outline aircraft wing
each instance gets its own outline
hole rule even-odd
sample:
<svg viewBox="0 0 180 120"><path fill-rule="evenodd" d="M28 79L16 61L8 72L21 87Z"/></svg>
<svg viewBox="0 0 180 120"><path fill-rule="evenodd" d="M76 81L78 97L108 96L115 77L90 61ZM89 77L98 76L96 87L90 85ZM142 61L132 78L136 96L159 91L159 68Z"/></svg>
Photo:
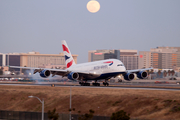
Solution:
<svg viewBox="0 0 180 120"><path fill-rule="evenodd" d="M147 68L143 69L139 69L131 70L127 70L127 73L137 73L141 71L153 70L152 69L154 68Z"/></svg>
<svg viewBox="0 0 180 120"><path fill-rule="evenodd" d="M29 69L34 70L34 74L38 72L40 73L41 71L45 70L49 70L53 76L56 75L60 75L64 77L65 76L70 73L69 72L68 70L58 69L54 69L44 68L40 68L26 67L12 66L8 66L11 68L16 68Z"/></svg>
<svg viewBox="0 0 180 120"><path fill-rule="evenodd" d="M55 69L43 68L39 68L27 67L13 66L8 66L11 68L18 68L27 69L34 70L34 74L38 72L39 73L44 70L49 70L51 72L52 76L52 77L56 75L59 75L63 77L66 76L68 76L69 73L74 72L78 73L79 75L79 81L81 77L81 79L97 77L100 75L98 74L94 74L93 72L85 71L70 71L66 69L67 70L59 69Z"/></svg>

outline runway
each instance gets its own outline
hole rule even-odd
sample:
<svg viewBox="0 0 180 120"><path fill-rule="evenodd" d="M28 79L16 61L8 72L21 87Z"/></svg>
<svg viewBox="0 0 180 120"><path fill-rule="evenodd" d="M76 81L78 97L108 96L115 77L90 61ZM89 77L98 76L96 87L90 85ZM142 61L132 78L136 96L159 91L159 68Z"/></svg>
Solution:
<svg viewBox="0 0 180 120"><path fill-rule="evenodd" d="M56 87L76 87L87 88L91 88L108 89L134 89L138 90L136 89L143 90L158 90L175 91L179 91L180 89L180 85L176 84L170 84L166 85L162 84L158 85L154 84L156 85L151 85L145 84L147 85L135 84L110 84L110 86L102 86L104 85L98 86L81 86L76 82L68 82L68 83L66 82L65 84L63 83L50 82L34 83L16 83L18 82L11 83L13 82L6 83L0 82L0 85L21 86L47 86L52 87L53 84L55 88Z"/></svg>

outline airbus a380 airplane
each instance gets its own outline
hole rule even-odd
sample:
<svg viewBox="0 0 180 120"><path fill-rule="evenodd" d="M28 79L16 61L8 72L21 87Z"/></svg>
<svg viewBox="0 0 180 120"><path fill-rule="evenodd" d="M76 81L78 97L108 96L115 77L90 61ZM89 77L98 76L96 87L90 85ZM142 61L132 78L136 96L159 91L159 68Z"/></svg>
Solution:
<svg viewBox="0 0 180 120"><path fill-rule="evenodd" d="M106 81L109 79L113 77L116 77L120 75L123 75L125 80L126 80L130 81L134 79L134 74L137 74L137 77L141 79L142 79L146 78L148 74L147 74L146 70L154 69L152 68L142 69L132 70L126 70L125 66L124 65L120 60L116 59L111 59L103 60L92 62L84 63L80 64L76 64L67 45L65 40L63 40L62 43L63 53L64 53L66 65L67 69L64 70L60 69L55 69L37 68L25 67L9 66L12 67L17 68L32 69L34 70L34 74L38 72L39 72L41 77L47 78L48 77L52 74L52 77L56 75L59 75L63 77L66 76L71 80L78 80L81 86L90 86L90 83L87 83L88 80L95 80L95 83L91 84L95 86L100 86L100 83L97 83L98 80L105 80L105 82L103 82L103 84L108 86L110 84Z"/></svg>

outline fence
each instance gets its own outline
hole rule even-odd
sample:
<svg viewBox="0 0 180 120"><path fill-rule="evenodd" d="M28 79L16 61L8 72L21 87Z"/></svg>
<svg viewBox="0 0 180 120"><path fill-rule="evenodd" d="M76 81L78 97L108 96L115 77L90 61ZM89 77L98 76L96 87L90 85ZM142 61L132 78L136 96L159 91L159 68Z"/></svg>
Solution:
<svg viewBox="0 0 180 120"><path fill-rule="evenodd" d="M0 120L41 120L41 116L42 116L41 112L32 112L16 111L10 111L0 110ZM110 117L104 116L93 116L92 120L110 120ZM69 114L59 113L59 119L57 120L69 120ZM72 119L73 120L78 120L78 119L80 115L74 114L71 115ZM46 113L44 113L44 120L49 120L48 118L48 114Z"/></svg>

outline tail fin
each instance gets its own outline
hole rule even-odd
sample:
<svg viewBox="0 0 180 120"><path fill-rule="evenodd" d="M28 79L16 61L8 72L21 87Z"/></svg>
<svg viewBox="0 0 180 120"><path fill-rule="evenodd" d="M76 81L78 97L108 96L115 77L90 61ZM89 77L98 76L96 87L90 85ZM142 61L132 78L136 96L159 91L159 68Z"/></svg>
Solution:
<svg viewBox="0 0 180 120"><path fill-rule="evenodd" d="M65 57L66 67L68 68L75 64L76 64L73 58L69 49L65 40L64 40L62 41L61 41L64 55Z"/></svg>

